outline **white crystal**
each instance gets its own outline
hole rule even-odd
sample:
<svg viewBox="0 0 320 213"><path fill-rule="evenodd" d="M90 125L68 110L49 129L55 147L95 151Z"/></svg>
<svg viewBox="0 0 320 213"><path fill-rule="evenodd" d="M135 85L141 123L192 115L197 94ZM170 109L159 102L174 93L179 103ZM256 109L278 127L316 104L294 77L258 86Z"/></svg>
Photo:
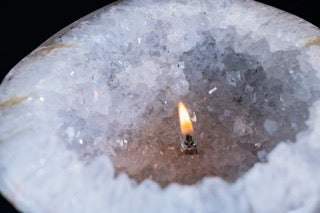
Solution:
<svg viewBox="0 0 320 213"><path fill-rule="evenodd" d="M79 143L82 144L83 144L83 139L79 139Z"/></svg>
<svg viewBox="0 0 320 213"><path fill-rule="evenodd" d="M264 150L260 150L262 151L258 151L257 154L258 157L260 161L264 160L267 154L268 153Z"/></svg>
<svg viewBox="0 0 320 213"><path fill-rule="evenodd" d="M253 130L252 129L249 125L247 125L244 119L240 117L236 117L234 121L233 130L234 133L238 136L243 136L247 134L252 134Z"/></svg>
<svg viewBox="0 0 320 213"><path fill-rule="evenodd" d="M69 140L73 140L73 139L75 135L74 128L72 127L67 127L66 132L69 138Z"/></svg>
<svg viewBox="0 0 320 213"><path fill-rule="evenodd" d="M230 73L227 73L226 79L229 85L235 87L237 87L237 84L241 79L240 71L234 71Z"/></svg>
<svg viewBox="0 0 320 213"><path fill-rule="evenodd" d="M266 119L264 123L264 127L269 134L272 135L276 132L278 128L278 124L276 122L272 120Z"/></svg>
<svg viewBox="0 0 320 213"><path fill-rule="evenodd" d="M217 87L215 87L210 90L208 92L210 95L216 91L217 91Z"/></svg>
<svg viewBox="0 0 320 213"><path fill-rule="evenodd" d="M190 118L192 122L197 122L197 117L195 112L193 112L192 115L192 117Z"/></svg>
<svg viewBox="0 0 320 213"><path fill-rule="evenodd" d="M246 125L243 119L239 117L236 117L234 121L234 123L233 132L239 136L243 136L245 134L246 126Z"/></svg>

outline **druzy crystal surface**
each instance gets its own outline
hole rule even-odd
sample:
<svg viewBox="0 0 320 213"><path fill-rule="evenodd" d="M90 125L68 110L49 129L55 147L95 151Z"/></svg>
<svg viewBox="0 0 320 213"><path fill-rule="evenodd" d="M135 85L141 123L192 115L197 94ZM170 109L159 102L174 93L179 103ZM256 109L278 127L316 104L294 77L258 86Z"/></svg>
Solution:
<svg viewBox="0 0 320 213"><path fill-rule="evenodd" d="M312 212L320 209L320 143L320 105L319 101L320 81L319 77L320 65L319 30L300 19L273 8L251 1L228 1L218 0L188 1L184 0L166 1L137 0L120 2L101 9L69 26L40 46L13 68L0 86L0 190L20 210L35 212L151 212ZM180 100L187 105L194 128L193 136L198 142L198 155L185 155L178 151L183 138L179 131L177 105Z"/></svg>

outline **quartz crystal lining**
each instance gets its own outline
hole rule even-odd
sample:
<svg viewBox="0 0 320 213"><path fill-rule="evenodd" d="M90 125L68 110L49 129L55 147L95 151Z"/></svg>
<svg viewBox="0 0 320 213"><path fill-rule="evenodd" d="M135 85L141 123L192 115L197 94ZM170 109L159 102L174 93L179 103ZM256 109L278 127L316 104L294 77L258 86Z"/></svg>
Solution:
<svg viewBox="0 0 320 213"><path fill-rule="evenodd" d="M235 52L231 44L243 40L232 28L227 30L213 29L209 32L199 33L202 39L197 45L188 51L184 52L178 57L180 61L176 66L182 69L186 83L190 87L188 93L180 98L190 105L190 113L193 117L195 129L194 136L198 142L199 155L189 156L183 155L179 150L179 141L183 140L179 133L179 125L176 111L165 114L170 109L174 109L176 103L167 102L170 98L167 90L163 90L156 99L156 101L148 105L143 116L144 122L136 128L125 129L118 138L122 138L116 146L116 155L112 158L118 172L125 172L139 182L149 178L158 182L163 186L173 182L188 184L193 184L207 176L219 176L228 181L234 181L248 170L256 161L265 161L266 154L272 150L276 144L282 141L294 142L296 134L300 131L306 129L305 122L308 116L308 108L318 97L319 91L317 87L319 83L314 70L309 70L309 77L302 73L299 64L298 59L300 52L296 50L271 52L265 41L260 39L255 45L263 49L264 58L269 64L263 65L259 58L245 53ZM210 88L216 88L216 91L210 93ZM159 81L166 82L166 78L160 78ZM127 143L121 141L126 139Z"/></svg>
<svg viewBox="0 0 320 213"><path fill-rule="evenodd" d="M122 1L97 11L66 28L43 44L13 68L1 84L0 91L0 190L18 209L28 212L65 212L71 209L75 212L148 212L152 211L171 212L288 212L316 212L319 208L320 195L319 144L319 93L320 49L316 42L320 30L300 19L273 8L251 1L191 0L160 1L146 0ZM179 101L185 102L189 109L199 154L190 156L182 155L177 150L182 140L178 124L177 105Z"/></svg>

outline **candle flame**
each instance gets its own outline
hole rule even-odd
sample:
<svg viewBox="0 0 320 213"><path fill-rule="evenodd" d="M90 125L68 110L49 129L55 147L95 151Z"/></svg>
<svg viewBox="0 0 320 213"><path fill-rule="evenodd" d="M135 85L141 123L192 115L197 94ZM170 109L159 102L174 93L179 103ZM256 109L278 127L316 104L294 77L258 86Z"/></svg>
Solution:
<svg viewBox="0 0 320 213"><path fill-rule="evenodd" d="M179 115L180 125L181 133L184 135L189 134L193 132L192 122L191 121L190 116L186 107L183 103L184 102L179 102L178 107L178 111Z"/></svg>

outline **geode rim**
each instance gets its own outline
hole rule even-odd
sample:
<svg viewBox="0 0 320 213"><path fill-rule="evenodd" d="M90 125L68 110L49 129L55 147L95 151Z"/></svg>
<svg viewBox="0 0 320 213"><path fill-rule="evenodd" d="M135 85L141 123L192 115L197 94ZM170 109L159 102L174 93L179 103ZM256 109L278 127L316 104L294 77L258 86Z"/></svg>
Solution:
<svg viewBox="0 0 320 213"><path fill-rule="evenodd" d="M195 186L183 186L175 183L162 190L154 181L146 180L138 185L123 174L114 179L114 169L110 160L105 156L101 156L86 164L79 160L77 155L65 147L52 132L52 128L61 123L61 118L53 116L48 118L48 114L55 115L58 105L72 104L66 96L63 100L59 95L65 91L66 84L52 83L55 79L46 76L46 72L53 72L62 69L67 69L77 64L66 62L58 64L54 61L59 58L77 59L77 55L73 56L68 52L71 48L80 54L91 56L89 43L83 43L92 39L98 44L104 40L94 30L100 19L115 24L108 15L112 14L116 20L132 9L150 11L156 15L168 7L167 14L182 16L181 11L193 13L210 8L205 15L211 20L207 24L222 28L232 24L238 34L245 37L248 32L253 40L265 39L268 43L271 51L297 49L303 52L307 63L301 63L301 69L309 69L302 66L312 66L319 78L320 64L317 59L320 55L318 28L294 16L262 4L251 1L188 1L160 2L141 0L129 2L120 2L99 10L74 23L51 38L13 68L1 84L0 93L1 100L0 147L0 190L19 210L39 212L48 210L63 211L70 209L77 212L104 211L108 210L118 212L132 210L137 212L155 210L161 202L161 210L175 211L175 210L234 212L260 211L269 212L297 210L307 212L313 211L319 208L320 192L320 172L317 166L320 161L319 155L320 147L317 141L319 137L319 103L317 102L311 107L307 130L298 134L296 143L280 143L268 156L268 162L264 164L257 164L233 184L228 184L218 178L205 178ZM194 37L182 45L177 43L175 48L186 51L195 45L198 38ZM91 70L104 59L102 55L94 55L95 64L87 64ZM89 28L93 30L89 37L76 37L80 33ZM28 81L23 80L36 74L46 80L35 79ZM246 44L238 46L234 46L237 51L244 51ZM98 113L108 113L107 109L97 108ZM78 74L71 71L61 78ZM172 43L179 38L179 33L172 37ZM147 67L158 67L154 63L148 62ZM103 122L98 119L97 125L103 128ZM90 84L86 84L83 88L96 88ZM98 93L108 92L108 88L103 88ZM69 129L68 135L78 134ZM121 30L131 26L129 21ZM90 116L85 110L81 113L85 116ZM182 84L180 93L186 92ZM29 150L28 155L23 155L25 150ZM46 65L45 70L43 64L36 64L40 61ZM74 83L81 84L80 78ZM25 140L28 136L35 140ZM89 105L83 104L87 107L96 107ZM114 51L110 47L110 54ZM120 199L122 205L117 204ZM20 123L22 119L27 122ZM140 63L133 60L132 63ZM47 133L39 135L39 132ZM122 43L121 39L116 42ZM95 132L89 134L100 134Z"/></svg>

